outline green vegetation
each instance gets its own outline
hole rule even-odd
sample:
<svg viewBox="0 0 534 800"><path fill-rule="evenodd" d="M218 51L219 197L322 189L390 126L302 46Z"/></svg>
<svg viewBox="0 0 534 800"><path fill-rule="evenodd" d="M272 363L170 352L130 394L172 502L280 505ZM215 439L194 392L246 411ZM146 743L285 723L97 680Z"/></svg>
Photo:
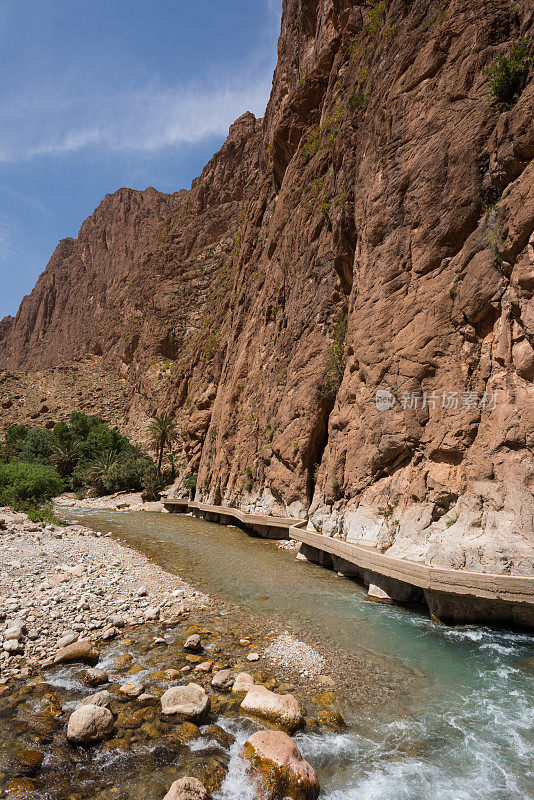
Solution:
<svg viewBox="0 0 534 800"><path fill-rule="evenodd" d="M197 480L198 476L197 473L192 473L190 472L184 477L182 482L184 487L193 493L195 491L197 484Z"/></svg>
<svg viewBox="0 0 534 800"><path fill-rule="evenodd" d="M527 37L523 37L514 43L507 54L499 54L493 61L490 66L486 68L485 73L489 80L489 91L491 96L500 101L510 105L516 102L523 88L528 72L530 61L528 53L529 43Z"/></svg>
<svg viewBox="0 0 534 800"><path fill-rule="evenodd" d="M384 0L379 0L379 2L374 2L369 12L368 19L368 31L371 36L375 36L377 33L385 17L386 11L386 4Z"/></svg>
<svg viewBox="0 0 534 800"><path fill-rule="evenodd" d="M370 74L365 70L361 70L356 77L355 83L354 83L351 95L348 101L348 107L350 111L354 112L358 110L364 110L368 105L370 100L372 88L372 80Z"/></svg>
<svg viewBox="0 0 534 800"><path fill-rule="evenodd" d="M15 460L7 463L0 463L0 505L12 507L19 510L30 510L49 501L60 493L62 486L62 480L58 473L52 468L43 464Z"/></svg>
<svg viewBox="0 0 534 800"><path fill-rule="evenodd" d="M324 202L321 207L321 215L323 219L326 223L330 221L330 213L332 204L329 202Z"/></svg>
<svg viewBox="0 0 534 800"><path fill-rule="evenodd" d="M303 155L306 165L320 152L331 152L337 135L339 131L339 124L345 112L345 107L341 104L337 104L331 114L325 119L321 125L317 125L312 128L304 138L303 149Z"/></svg>
<svg viewBox="0 0 534 800"><path fill-rule="evenodd" d="M325 362L325 366L323 378L321 385L321 393L327 397L335 396L340 388L346 365L346 361L344 351L347 328L347 315L339 313L334 318L331 328L332 343L327 352Z"/></svg>
<svg viewBox="0 0 534 800"><path fill-rule="evenodd" d="M173 419L166 413L161 415L155 415L149 423L149 434L151 445L155 452L157 457L157 472L161 473L163 459L166 449L171 457L171 461L173 461L173 447L178 438L178 431L177 426Z"/></svg>
<svg viewBox="0 0 534 800"><path fill-rule="evenodd" d="M250 492L253 487L253 473L252 469L249 465L245 470L245 474L246 478L243 487L245 491Z"/></svg>
<svg viewBox="0 0 534 800"><path fill-rule="evenodd" d="M52 430L13 424L6 432L4 444L0 449L0 503L28 513L35 519L46 520L52 518L51 499L64 491L76 491L83 497L89 493L104 494L122 490L137 491L142 489L147 478L156 468L148 455L100 418L77 412L70 415L69 423L57 423Z"/></svg>
<svg viewBox="0 0 534 800"><path fill-rule="evenodd" d="M387 548L391 547L393 544L400 524L399 521L394 518L394 508L388 501L385 507L381 507L378 509L379 513L383 518L387 529L388 537Z"/></svg>

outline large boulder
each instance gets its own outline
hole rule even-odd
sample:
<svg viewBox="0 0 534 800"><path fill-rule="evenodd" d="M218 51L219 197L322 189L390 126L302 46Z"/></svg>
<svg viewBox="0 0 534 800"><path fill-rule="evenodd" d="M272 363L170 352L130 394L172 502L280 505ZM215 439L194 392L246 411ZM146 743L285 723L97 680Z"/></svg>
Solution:
<svg viewBox="0 0 534 800"><path fill-rule="evenodd" d="M80 640L60 649L54 658L54 663L72 663L79 662L94 666L98 663L99 657L99 652L89 640Z"/></svg>
<svg viewBox="0 0 534 800"><path fill-rule="evenodd" d="M248 691L240 707L241 712L246 715L261 719L291 732L297 729L302 724L302 716L297 699L292 695L288 694L284 695L277 694L260 685L254 687Z"/></svg>
<svg viewBox="0 0 534 800"><path fill-rule="evenodd" d="M184 686L172 687L165 692L161 698L162 713L166 715L177 715L186 720L197 722L202 721L209 712L211 708L211 701L202 687L195 683L191 683Z"/></svg>
<svg viewBox="0 0 534 800"><path fill-rule="evenodd" d="M114 719L110 710L100 706L88 704L78 706L69 718L67 733L67 739L73 744L85 745L97 743L107 738L112 734L114 727Z"/></svg>
<svg viewBox="0 0 534 800"><path fill-rule="evenodd" d="M211 796L200 781L192 777L185 777L173 783L163 800L211 800Z"/></svg>
<svg viewBox="0 0 534 800"><path fill-rule="evenodd" d="M276 800L280 798L291 798L291 800L317 800L320 790L317 777L311 765L303 759L301 753L292 739L286 734L280 731L261 731L252 735L243 747L243 755L248 759L254 772L259 778L265 790L262 795L266 800Z"/></svg>

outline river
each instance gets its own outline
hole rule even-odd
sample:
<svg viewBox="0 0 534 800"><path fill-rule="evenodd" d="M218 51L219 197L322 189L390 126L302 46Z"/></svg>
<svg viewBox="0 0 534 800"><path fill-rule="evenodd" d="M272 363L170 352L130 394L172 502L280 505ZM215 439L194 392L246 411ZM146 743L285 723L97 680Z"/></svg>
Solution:
<svg viewBox="0 0 534 800"><path fill-rule="evenodd" d="M324 800L526 800L534 797L534 640L530 635L475 626L448 627L431 622L422 611L366 602L363 587L316 565L296 561L294 553L278 549L274 543L251 537L237 528L220 526L187 516L150 513L92 512L69 513L93 529L110 532L166 568L215 596L252 609L257 614L284 621L305 638L331 645L350 655L372 658L381 662L384 669L394 669L395 661L418 674L417 695L408 708L384 707L379 715L363 706L345 734L296 735L303 754L318 770ZM253 800L254 794L236 757L232 758L229 776L215 800Z"/></svg>

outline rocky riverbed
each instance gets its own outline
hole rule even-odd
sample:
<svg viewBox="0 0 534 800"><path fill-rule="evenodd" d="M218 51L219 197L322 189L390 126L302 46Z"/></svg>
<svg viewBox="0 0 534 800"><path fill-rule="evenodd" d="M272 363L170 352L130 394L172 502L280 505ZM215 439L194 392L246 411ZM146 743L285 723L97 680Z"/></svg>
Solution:
<svg viewBox="0 0 534 800"><path fill-rule="evenodd" d="M324 656L278 625L256 620L198 591L114 539L76 524L38 526L24 515L0 509L0 551L2 570L0 585L1 670L0 685L0 784L6 796L77 800L97 796L103 798L163 797L168 789L170 799L204 798L225 791L232 757L239 757L260 783L265 798L278 790L279 765L283 765L283 791L298 799L317 796L317 779L288 735L298 729L314 732L341 730L345 726L334 684ZM244 750L244 739L265 730L277 736L253 738Z"/></svg>

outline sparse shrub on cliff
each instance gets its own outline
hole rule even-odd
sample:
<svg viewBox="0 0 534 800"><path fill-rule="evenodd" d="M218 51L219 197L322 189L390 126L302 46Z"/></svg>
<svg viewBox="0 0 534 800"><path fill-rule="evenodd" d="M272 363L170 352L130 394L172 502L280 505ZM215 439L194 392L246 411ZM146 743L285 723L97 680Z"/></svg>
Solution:
<svg viewBox="0 0 534 800"><path fill-rule="evenodd" d="M489 87L490 95L503 103L512 104L516 102L523 88L528 72L530 60L528 55L529 43L527 37L523 37L514 43L507 54L499 54L486 69L485 73L489 80Z"/></svg>
<svg viewBox="0 0 534 800"><path fill-rule="evenodd" d="M183 486L193 495L196 489L198 476L197 473L193 473L189 472L182 480Z"/></svg>
<svg viewBox="0 0 534 800"><path fill-rule="evenodd" d="M323 378L321 385L321 393L326 396L335 396L340 388L346 365L346 361L344 351L347 328L347 315L339 313L335 317L331 327L331 334L333 341L327 351L325 362L325 368Z"/></svg>
<svg viewBox="0 0 534 800"><path fill-rule="evenodd" d="M329 222L330 220L330 213L332 205L330 202L324 202L321 207L321 215L322 217L325 222Z"/></svg>
<svg viewBox="0 0 534 800"><path fill-rule="evenodd" d="M381 507L378 509L379 513L383 518L387 532L386 550L394 544L396 534L397 534L400 522L394 518L394 508L388 501L385 507Z"/></svg>
<svg viewBox="0 0 534 800"><path fill-rule="evenodd" d="M351 95L348 101L348 109L353 112L367 108L371 97L372 85L371 77L366 70L362 70L357 76L353 87Z"/></svg>
<svg viewBox="0 0 534 800"><path fill-rule="evenodd" d="M371 36L375 36L379 29L385 17L386 11L386 5L385 0L379 0L378 2L374 2L371 7L368 14L368 31Z"/></svg>

